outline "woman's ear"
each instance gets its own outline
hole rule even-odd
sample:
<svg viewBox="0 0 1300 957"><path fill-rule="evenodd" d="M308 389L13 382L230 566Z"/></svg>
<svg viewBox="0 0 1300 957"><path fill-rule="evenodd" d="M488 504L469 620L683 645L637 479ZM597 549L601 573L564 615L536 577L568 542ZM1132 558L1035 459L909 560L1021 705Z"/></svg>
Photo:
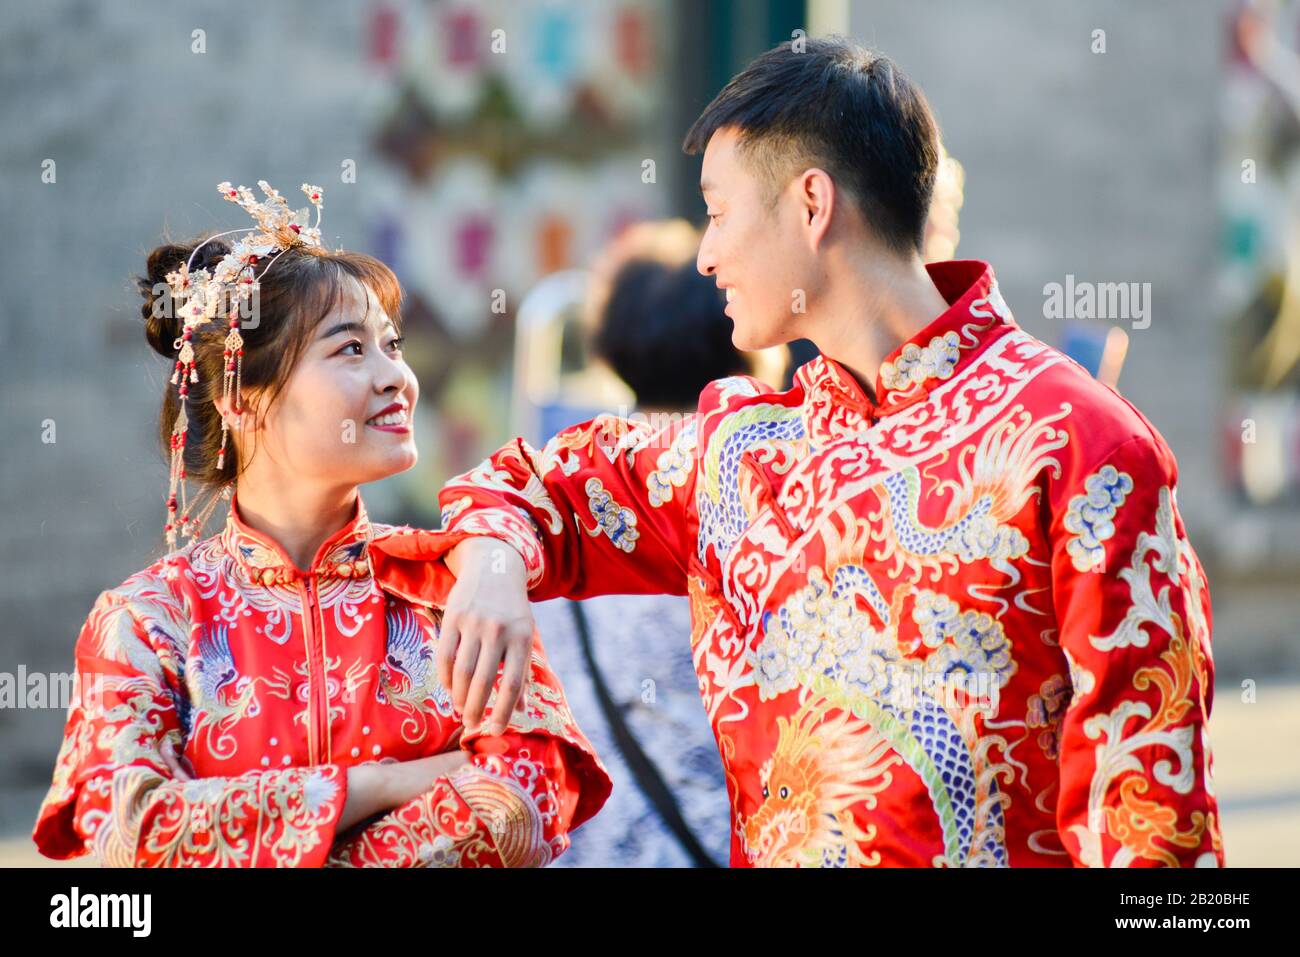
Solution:
<svg viewBox="0 0 1300 957"><path fill-rule="evenodd" d="M233 412L232 407L233 403L223 396L213 400L214 404L218 411L225 425L232 431L238 431L241 425L239 416Z"/></svg>
<svg viewBox="0 0 1300 957"><path fill-rule="evenodd" d="M213 401L220 415L232 432L250 433L257 430L260 420L254 402L250 400L250 396L244 394L241 411L236 412L232 401L224 396L217 397Z"/></svg>

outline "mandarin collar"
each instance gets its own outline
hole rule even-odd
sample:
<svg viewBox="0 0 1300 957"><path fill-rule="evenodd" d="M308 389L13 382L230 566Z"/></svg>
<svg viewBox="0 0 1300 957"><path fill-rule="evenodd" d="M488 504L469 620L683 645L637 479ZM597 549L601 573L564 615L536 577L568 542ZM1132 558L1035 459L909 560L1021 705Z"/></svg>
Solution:
<svg viewBox="0 0 1300 957"><path fill-rule="evenodd" d="M890 353L880 365L875 384L876 402L869 398L853 375L836 361L821 354L799 368L794 377L803 390L807 435L815 442L867 430L875 420L911 406L967 366L988 345L1016 327L1015 320L1002 297L990 264L977 260L956 260L926 264L927 271L949 308Z"/></svg>
<svg viewBox="0 0 1300 957"><path fill-rule="evenodd" d="M221 536L223 547L252 582L267 585L289 583L310 575L329 578L363 578L370 574L368 547L374 534L361 496L358 492L353 517L341 528L320 545L310 565L310 571L299 570L278 542L268 535L251 527L239 516L236 492L232 497L226 523Z"/></svg>

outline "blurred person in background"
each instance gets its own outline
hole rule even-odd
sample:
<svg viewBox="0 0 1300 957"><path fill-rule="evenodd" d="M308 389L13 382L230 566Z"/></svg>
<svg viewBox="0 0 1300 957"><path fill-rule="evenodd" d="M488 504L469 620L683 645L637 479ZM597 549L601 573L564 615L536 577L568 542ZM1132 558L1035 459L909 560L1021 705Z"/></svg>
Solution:
<svg viewBox="0 0 1300 957"><path fill-rule="evenodd" d="M610 595L579 602L561 599L540 603L533 609L552 667L566 675L565 691L574 716L604 761L615 784L609 800L554 866L708 867L726 864L728 845L728 804L719 753L700 701L691 653L690 603L683 597ZM617 374L636 396L635 414L653 419L692 411L708 382L739 374L755 374L755 360L735 350L720 290L693 268L700 233L683 220L637 224L621 233L594 263L585 317L591 353ZM760 356L769 373L781 374L782 354Z"/></svg>

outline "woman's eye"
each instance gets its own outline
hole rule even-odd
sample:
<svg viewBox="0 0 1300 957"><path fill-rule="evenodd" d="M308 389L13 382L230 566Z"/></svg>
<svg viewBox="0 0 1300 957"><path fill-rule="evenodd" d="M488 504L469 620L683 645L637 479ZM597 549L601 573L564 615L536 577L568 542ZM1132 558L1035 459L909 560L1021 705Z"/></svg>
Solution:
<svg viewBox="0 0 1300 957"><path fill-rule="evenodd" d="M337 354L340 355L360 355L364 344L357 340L353 340L341 348ZM404 337L397 337L389 341L389 347L399 352L404 341ZM353 349L358 350L352 352L348 351Z"/></svg>

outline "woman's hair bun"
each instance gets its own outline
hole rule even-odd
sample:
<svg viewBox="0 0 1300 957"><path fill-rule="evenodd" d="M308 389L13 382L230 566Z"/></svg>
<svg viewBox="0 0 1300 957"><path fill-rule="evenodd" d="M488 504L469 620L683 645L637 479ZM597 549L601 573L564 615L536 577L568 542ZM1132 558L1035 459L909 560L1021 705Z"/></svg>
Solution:
<svg viewBox="0 0 1300 957"><path fill-rule="evenodd" d="M171 303L170 291L165 277L180 268L203 242L202 237L183 243L167 243L157 246L148 254L145 275L136 278L137 286L144 300L141 309L147 340L153 349L165 358L174 359L177 354L175 342L181 333L181 321ZM231 249L223 240L213 240L203 245L191 265L191 270L212 269Z"/></svg>

